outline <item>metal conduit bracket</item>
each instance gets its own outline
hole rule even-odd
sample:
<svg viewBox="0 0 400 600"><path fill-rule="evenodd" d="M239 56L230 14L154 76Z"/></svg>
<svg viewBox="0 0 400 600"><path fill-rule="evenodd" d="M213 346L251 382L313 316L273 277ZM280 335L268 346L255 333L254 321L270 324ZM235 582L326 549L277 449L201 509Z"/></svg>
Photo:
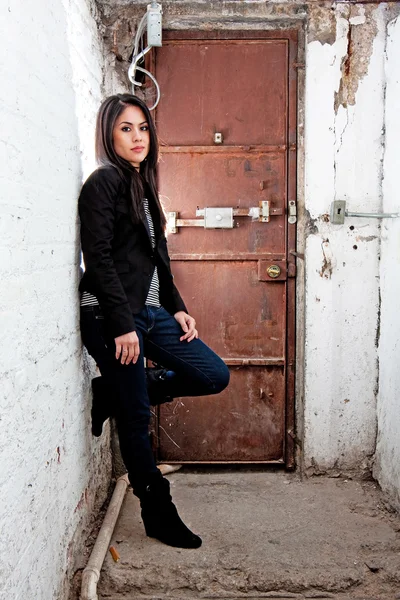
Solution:
<svg viewBox="0 0 400 600"><path fill-rule="evenodd" d="M330 220L332 224L344 224L345 217L377 218L400 218L400 213L379 213L357 212L348 211L346 208L346 201L338 200L331 203L331 209Z"/></svg>

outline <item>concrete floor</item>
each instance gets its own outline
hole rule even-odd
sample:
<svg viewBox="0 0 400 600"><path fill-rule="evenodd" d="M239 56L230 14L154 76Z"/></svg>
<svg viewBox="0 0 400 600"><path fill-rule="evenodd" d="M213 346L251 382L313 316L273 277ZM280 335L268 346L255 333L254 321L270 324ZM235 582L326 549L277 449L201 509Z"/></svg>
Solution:
<svg viewBox="0 0 400 600"><path fill-rule="evenodd" d="M112 540L120 555L120 561L116 563L107 555L98 589L100 599L165 599L184 600L196 599L323 598L370 600L394 600L400 597L400 517L385 510L381 493L373 482L362 482L340 479L316 478L300 481L296 475L283 472L253 472L233 471L189 472L184 469L169 476L173 497L184 522L203 537L203 546L196 550L182 550L171 548L145 536L140 517L138 500L128 491Z"/></svg>

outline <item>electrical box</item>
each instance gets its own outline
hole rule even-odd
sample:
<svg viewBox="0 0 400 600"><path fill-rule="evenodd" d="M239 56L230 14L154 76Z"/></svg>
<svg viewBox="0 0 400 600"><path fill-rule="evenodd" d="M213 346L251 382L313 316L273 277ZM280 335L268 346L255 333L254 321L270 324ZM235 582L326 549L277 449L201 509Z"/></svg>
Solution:
<svg viewBox="0 0 400 600"><path fill-rule="evenodd" d="M153 4L148 5L147 10L147 42L148 46L162 47L162 9L161 5L156 2L151 3Z"/></svg>
<svg viewBox="0 0 400 600"><path fill-rule="evenodd" d="M334 201L331 205L331 209L330 220L332 224L344 224L346 213L346 201L337 200L339 201Z"/></svg>

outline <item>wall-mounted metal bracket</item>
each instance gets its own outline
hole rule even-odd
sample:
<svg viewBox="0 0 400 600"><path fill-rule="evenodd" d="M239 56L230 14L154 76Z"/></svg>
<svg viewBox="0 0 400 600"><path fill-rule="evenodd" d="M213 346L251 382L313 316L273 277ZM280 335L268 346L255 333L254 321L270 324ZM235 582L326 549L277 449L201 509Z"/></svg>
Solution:
<svg viewBox="0 0 400 600"><path fill-rule="evenodd" d="M292 200L293 201L289 201L289 210L288 223L291 224L295 224L297 220L297 211L296 202Z"/></svg>
<svg viewBox="0 0 400 600"><path fill-rule="evenodd" d="M344 201L339 200L331 203L331 209L330 220L332 224L344 224L346 202Z"/></svg>
<svg viewBox="0 0 400 600"><path fill-rule="evenodd" d="M332 224L344 224L345 217L351 217L374 218L400 218L400 213L378 213L356 212L348 211L346 208L346 201L338 200L331 203L331 209L330 220Z"/></svg>

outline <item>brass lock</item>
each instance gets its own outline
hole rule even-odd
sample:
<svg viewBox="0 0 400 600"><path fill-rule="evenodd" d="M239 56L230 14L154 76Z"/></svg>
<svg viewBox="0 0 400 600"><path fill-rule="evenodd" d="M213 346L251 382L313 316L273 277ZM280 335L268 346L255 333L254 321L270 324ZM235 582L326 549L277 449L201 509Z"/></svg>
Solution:
<svg viewBox="0 0 400 600"><path fill-rule="evenodd" d="M272 278L276 278L280 275L281 271L280 267L277 265L272 265L268 267L267 270L268 275Z"/></svg>

